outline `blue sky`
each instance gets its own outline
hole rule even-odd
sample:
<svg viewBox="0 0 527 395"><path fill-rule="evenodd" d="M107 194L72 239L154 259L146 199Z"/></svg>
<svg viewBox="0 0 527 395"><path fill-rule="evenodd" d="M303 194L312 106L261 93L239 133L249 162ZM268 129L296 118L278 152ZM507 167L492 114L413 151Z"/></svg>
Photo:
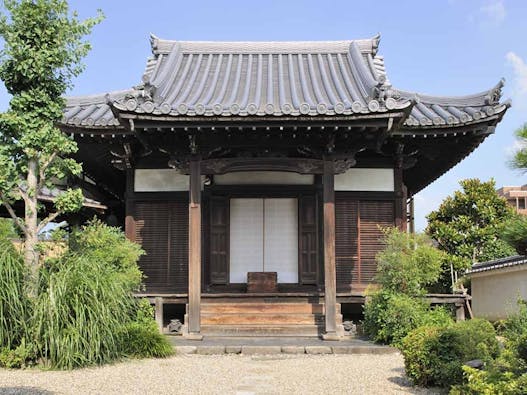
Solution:
<svg viewBox="0 0 527 395"><path fill-rule="evenodd" d="M509 169L506 162L515 146L513 132L527 120L527 0L502 0L354 1L288 1L268 0L264 2L203 0L198 2L159 0L142 1L132 0L70 1L70 6L84 18L95 14L96 9L101 8L107 17L89 36L93 49L85 60L86 70L76 81L71 94L78 95L96 93L127 88L140 82L146 59L150 55L149 34L153 33L162 38L185 40L338 40L370 37L379 32L382 37L379 51L385 58L389 79L395 87L416 92L443 95L461 95L475 93L493 87L501 77L505 77L504 99L513 99L513 106L495 131L474 153L416 196L416 226L418 230L426 226L425 215L438 206L442 199L457 189L459 180L471 177L487 180L493 177L498 186L526 184L527 176ZM0 110L6 109L9 98L4 90L0 90Z"/></svg>

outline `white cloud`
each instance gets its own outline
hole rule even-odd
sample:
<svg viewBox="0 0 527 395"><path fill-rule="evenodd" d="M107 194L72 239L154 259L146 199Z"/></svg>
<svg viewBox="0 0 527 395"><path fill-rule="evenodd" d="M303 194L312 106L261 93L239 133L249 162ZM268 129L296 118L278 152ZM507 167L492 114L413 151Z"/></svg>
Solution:
<svg viewBox="0 0 527 395"><path fill-rule="evenodd" d="M522 150L527 148L527 142L517 139L510 145L505 147L505 153L507 157L512 158L517 151Z"/></svg>
<svg viewBox="0 0 527 395"><path fill-rule="evenodd" d="M505 7L504 0L489 0L479 9L480 13L484 15L488 21L492 23L497 26L502 24L504 22L507 13Z"/></svg>
<svg viewBox="0 0 527 395"><path fill-rule="evenodd" d="M513 71L514 79L512 88L513 94L515 97L515 105L522 106L524 102L527 102L527 64L520 56L513 52L507 52L506 57L507 63L512 67Z"/></svg>

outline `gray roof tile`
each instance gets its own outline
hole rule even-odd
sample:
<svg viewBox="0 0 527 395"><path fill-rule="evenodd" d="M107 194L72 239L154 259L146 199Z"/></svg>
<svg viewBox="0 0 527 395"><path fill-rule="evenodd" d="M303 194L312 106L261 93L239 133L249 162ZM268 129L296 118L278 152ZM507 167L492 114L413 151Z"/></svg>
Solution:
<svg viewBox="0 0 527 395"><path fill-rule="evenodd" d="M385 112L414 106L404 124L407 129L447 127L476 122L504 111L508 105L499 103L503 81L492 89L475 95L459 97L445 97L424 95L393 89L387 77L383 57L377 54L379 36L363 40L306 42L195 42L162 40L152 35L151 41L153 56L148 59L141 85L131 89L103 95L69 98L63 121L66 125L90 128L118 127L119 123L113 113L119 111L158 115L181 116L287 116L351 115L357 113Z"/></svg>

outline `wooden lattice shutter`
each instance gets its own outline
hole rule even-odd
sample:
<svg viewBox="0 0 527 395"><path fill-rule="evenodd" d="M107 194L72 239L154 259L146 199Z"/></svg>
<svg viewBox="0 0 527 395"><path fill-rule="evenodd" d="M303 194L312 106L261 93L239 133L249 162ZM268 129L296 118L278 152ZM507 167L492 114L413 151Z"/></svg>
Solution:
<svg viewBox="0 0 527 395"><path fill-rule="evenodd" d="M358 282L359 267L358 250L358 209L359 205L357 200L354 200L347 196L339 196L337 193L335 206L336 226L336 275L337 289L343 291L350 291L352 283Z"/></svg>
<svg viewBox="0 0 527 395"><path fill-rule="evenodd" d="M146 287L146 292L153 293L180 293L187 292L188 286L188 203L184 198L168 202L135 202L135 239L147 253L139 259L139 264L146 278L144 282Z"/></svg>
<svg viewBox="0 0 527 395"><path fill-rule="evenodd" d="M299 204L299 249L300 271L300 283L305 284L317 284L318 262L317 235L317 209L316 196L303 196L298 200Z"/></svg>
<svg viewBox="0 0 527 395"><path fill-rule="evenodd" d="M227 284L229 280L229 200L226 198L219 198L215 197L211 199L210 222L210 280L211 284Z"/></svg>
<svg viewBox="0 0 527 395"><path fill-rule="evenodd" d="M359 210L360 214L359 224L360 234L360 275L359 282L363 284L372 282L376 272L377 267L375 257L384 247L382 240L382 233L381 228L389 227L395 225L394 218L394 201L361 201Z"/></svg>

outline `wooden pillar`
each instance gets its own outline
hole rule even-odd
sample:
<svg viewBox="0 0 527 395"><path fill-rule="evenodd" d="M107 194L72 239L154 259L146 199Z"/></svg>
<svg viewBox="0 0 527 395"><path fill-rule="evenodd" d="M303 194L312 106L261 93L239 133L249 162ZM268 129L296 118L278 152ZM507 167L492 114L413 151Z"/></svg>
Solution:
<svg viewBox="0 0 527 395"><path fill-rule="evenodd" d="M455 304L456 310L456 322L463 321L466 319L465 314L465 303L461 302Z"/></svg>
<svg viewBox="0 0 527 395"><path fill-rule="evenodd" d="M410 199L409 206L409 232L413 234L414 232L415 234L415 229L414 210L414 199L413 195Z"/></svg>
<svg viewBox="0 0 527 395"><path fill-rule="evenodd" d="M325 333L322 338L325 340L338 340L336 320L336 273L335 250L335 203L334 180L334 162L331 160L324 160L324 166L322 184L323 182L323 222L324 244L324 263L325 285Z"/></svg>
<svg viewBox="0 0 527 395"><path fill-rule="evenodd" d="M200 314L201 292L201 167L200 159L193 158L190 162L189 211L189 270L188 305L188 337L197 340L201 340L200 329Z"/></svg>
<svg viewBox="0 0 527 395"><path fill-rule="evenodd" d="M403 171L402 167L400 163L396 163L394 170L394 178L395 200L395 224L398 229L402 231L407 231L406 214L406 202L403 181Z"/></svg>
<svg viewBox="0 0 527 395"><path fill-rule="evenodd" d="M160 332L163 333L163 312L164 314L163 298L161 297L155 297L155 320L158 326Z"/></svg>
<svg viewBox="0 0 527 395"><path fill-rule="evenodd" d="M134 192L134 169L126 169L126 182L125 205L125 234L128 239L135 242L135 225L134 210L135 212L134 201L132 200L132 196Z"/></svg>

